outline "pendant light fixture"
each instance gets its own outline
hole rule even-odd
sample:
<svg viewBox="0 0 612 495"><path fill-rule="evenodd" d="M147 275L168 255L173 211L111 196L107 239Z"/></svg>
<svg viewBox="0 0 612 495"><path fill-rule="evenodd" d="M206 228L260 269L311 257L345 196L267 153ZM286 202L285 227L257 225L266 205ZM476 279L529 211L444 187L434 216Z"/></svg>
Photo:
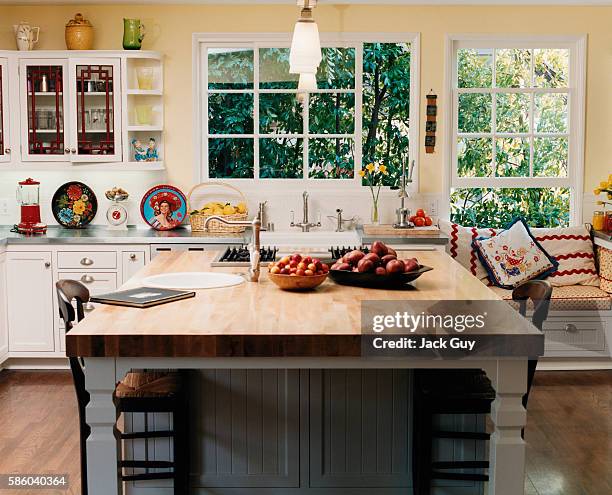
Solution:
<svg viewBox="0 0 612 495"><path fill-rule="evenodd" d="M298 90L305 92L309 91L316 90L317 86L316 75L312 73L302 73L299 75Z"/></svg>
<svg viewBox="0 0 612 495"><path fill-rule="evenodd" d="M316 0L298 0L298 5L302 6L300 17L297 22L294 29L289 59L290 65L289 72L293 74L310 74L314 76L322 59L320 39L317 25L312 16L312 9L316 4Z"/></svg>

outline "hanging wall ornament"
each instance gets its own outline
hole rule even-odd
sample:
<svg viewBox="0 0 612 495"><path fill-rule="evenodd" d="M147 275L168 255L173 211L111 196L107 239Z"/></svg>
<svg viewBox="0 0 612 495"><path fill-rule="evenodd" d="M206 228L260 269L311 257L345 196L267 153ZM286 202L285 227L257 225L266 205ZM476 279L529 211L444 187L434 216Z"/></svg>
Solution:
<svg viewBox="0 0 612 495"><path fill-rule="evenodd" d="M437 96L431 89L430 94L426 95L427 102L426 115L425 143L426 153L434 153L436 141L437 119Z"/></svg>

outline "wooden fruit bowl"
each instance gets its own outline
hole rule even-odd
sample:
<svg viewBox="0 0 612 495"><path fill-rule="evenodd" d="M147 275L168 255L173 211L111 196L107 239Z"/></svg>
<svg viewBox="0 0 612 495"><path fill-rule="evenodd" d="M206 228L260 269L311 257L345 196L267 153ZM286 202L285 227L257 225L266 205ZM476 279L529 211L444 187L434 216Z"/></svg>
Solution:
<svg viewBox="0 0 612 495"><path fill-rule="evenodd" d="M297 291L302 290L308 290L313 289L323 283L327 277L327 273L325 274L309 276L298 276L275 274L268 272L268 278L280 288L284 290L293 290Z"/></svg>

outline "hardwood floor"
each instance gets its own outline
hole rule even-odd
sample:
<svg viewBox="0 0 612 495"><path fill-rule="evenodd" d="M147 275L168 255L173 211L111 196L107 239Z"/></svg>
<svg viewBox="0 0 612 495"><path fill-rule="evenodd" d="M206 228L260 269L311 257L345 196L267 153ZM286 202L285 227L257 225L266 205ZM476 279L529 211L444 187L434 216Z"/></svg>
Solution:
<svg viewBox="0 0 612 495"><path fill-rule="evenodd" d="M612 371L599 372L538 372L530 400L526 436L528 444L526 495L603 495L612 493ZM1 495L51 494L74 495L80 494L77 410L70 372L46 372L2 371L0 375L0 473L68 473L70 480L70 490L0 490Z"/></svg>

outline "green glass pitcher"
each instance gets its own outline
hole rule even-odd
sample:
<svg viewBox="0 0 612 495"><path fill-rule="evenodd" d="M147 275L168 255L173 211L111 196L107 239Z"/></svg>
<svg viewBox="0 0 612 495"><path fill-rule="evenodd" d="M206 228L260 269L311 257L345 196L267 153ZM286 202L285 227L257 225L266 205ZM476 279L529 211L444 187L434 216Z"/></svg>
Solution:
<svg viewBox="0 0 612 495"><path fill-rule="evenodd" d="M145 27L139 19L128 19L124 18L123 48L127 50L137 50L141 49L143 39L145 35Z"/></svg>

